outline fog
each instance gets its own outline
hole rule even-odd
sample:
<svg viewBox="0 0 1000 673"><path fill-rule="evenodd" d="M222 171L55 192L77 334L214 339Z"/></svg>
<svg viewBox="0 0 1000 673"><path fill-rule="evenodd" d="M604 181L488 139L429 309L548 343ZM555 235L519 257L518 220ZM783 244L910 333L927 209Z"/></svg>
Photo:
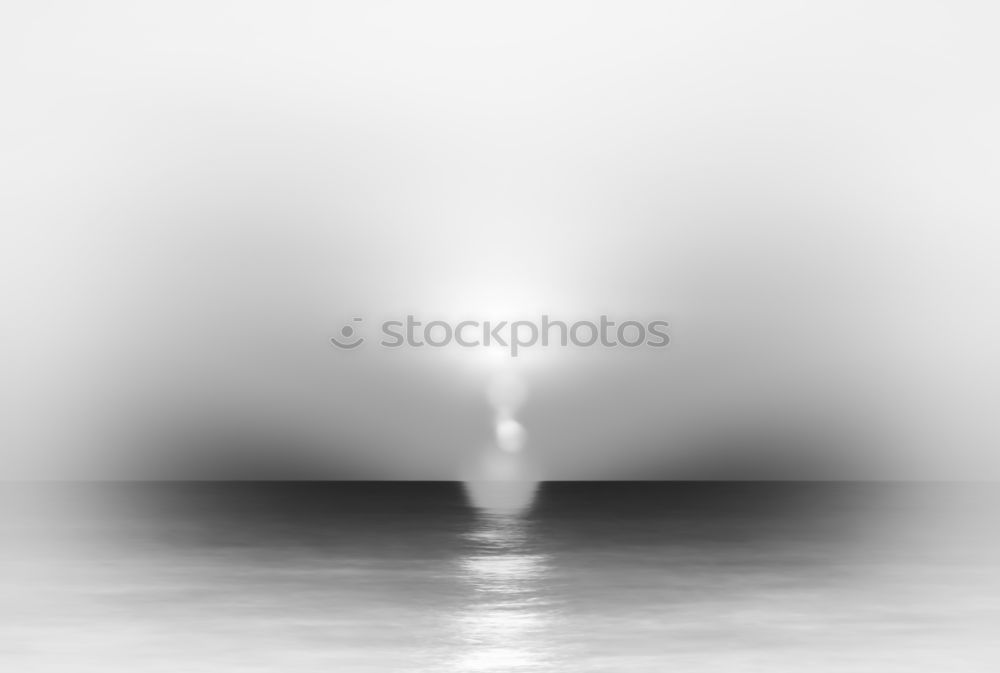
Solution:
<svg viewBox="0 0 1000 673"><path fill-rule="evenodd" d="M455 479L496 463L497 424L512 419L488 392L498 379L513 378L525 393L516 405L517 473L547 479L743 478L988 479L1000 478L995 411L998 398L998 169L997 10L986 3L593 3L169 3L16 3L0 11L0 143L0 305L3 317L0 444L6 475L16 478L276 478ZM329 341L357 316L368 338L385 319L538 321L543 313L562 320L668 320L667 348L531 347L516 359L484 348L335 348Z"/></svg>

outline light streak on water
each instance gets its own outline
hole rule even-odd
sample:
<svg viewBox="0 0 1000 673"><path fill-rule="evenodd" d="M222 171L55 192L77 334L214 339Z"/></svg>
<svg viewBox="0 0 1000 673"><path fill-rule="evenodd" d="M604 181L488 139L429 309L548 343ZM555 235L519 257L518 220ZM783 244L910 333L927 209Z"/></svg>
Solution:
<svg viewBox="0 0 1000 673"><path fill-rule="evenodd" d="M469 593L466 607L454 616L454 626L459 642L452 669L457 673L501 671L540 671L555 670L554 651L551 646L549 629L558 620L558 611L546 587L553 569L551 556L537 550L533 544L529 520L522 516L530 506L537 485L514 482L494 484L489 492L466 483L466 490L479 511L474 527L462 536L470 549L457 560L457 575Z"/></svg>

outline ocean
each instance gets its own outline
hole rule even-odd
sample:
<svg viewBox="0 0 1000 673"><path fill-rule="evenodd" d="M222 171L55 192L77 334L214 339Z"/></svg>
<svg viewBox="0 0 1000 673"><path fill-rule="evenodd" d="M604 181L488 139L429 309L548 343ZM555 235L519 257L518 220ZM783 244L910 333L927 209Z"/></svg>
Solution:
<svg viewBox="0 0 1000 673"><path fill-rule="evenodd" d="M983 484L570 482L531 484L466 484L455 482L178 483L5 485L3 492L0 671L225 673L238 671L331 672L423 671L726 672L754 671L994 672L1000 669L1000 564L996 531L1000 488Z"/></svg>

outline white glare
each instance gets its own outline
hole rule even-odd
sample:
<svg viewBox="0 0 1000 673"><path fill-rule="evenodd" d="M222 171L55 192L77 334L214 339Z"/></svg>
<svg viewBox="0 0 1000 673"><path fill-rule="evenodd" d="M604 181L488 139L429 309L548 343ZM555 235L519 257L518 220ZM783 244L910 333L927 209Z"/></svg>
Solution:
<svg viewBox="0 0 1000 673"><path fill-rule="evenodd" d="M507 516L526 512L532 505L538 485L537 481L525 478L515 479L503 479L488 473L487 478L467 481L463 484L468 498L472 505L482 512L498 516Z"/></svg>
<svg viewBox="0 0 1000 673"><path fill-rule="evenodd" d="M526 433L522 425L517 421L511 418L503 418L496 423L496 437L499 448L504 451L511 453L519 453L524 447Z"/></svg>

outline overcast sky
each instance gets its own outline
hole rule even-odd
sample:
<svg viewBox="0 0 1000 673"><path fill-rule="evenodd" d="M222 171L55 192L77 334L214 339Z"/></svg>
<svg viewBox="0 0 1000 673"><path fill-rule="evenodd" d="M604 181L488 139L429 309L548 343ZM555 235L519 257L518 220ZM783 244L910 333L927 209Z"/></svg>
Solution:
<svg viewBox="0 0 1000 673"><path fill-rule="evenodd" d="M995 410L1000 399L998 223L999 12L988 2L347 3L197 2L12 2L0 9L0 301L2 305L2 446L11 476L231 475L451 479L479 471L497 451L490 382L513 376L527 393L515 413L526 434L517 469L544 478L799 477L1000 478ZM559 319L669 320L671 343L664 349L537 349L516 360L470 348L337 351L327 339L356 316L366 328L409 313L424 319L537 320L543 312Z"/></svg>

